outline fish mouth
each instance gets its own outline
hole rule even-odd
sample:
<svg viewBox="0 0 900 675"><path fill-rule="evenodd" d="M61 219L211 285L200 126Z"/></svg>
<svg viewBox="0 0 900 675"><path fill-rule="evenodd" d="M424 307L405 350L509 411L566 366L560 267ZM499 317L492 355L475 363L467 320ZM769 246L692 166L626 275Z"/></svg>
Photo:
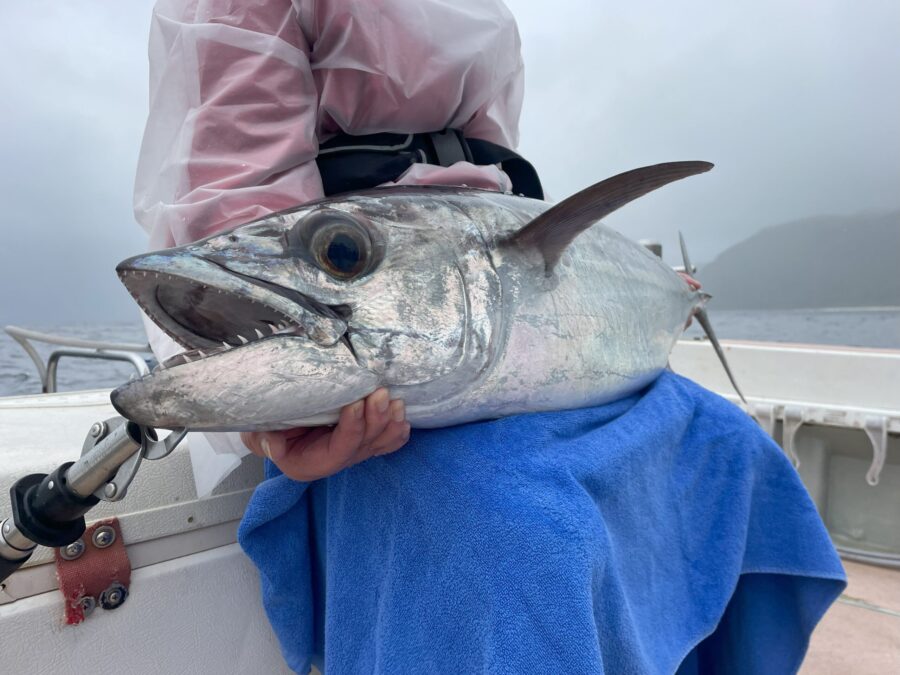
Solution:
<svg viewBox="0 0 900 675"><path fill-rule="evenodd" d="M158 368L168 369L208 358L264 340L292 338L311 340L326 348L341 342L354 354L347 329L351 312L345 305L326 305L295 290L286 288L230 270L221 263L174 249L169 252L147 254L126 260L117 267L117 273L131 295L152 321L187 350L162 362Z"/></svg>

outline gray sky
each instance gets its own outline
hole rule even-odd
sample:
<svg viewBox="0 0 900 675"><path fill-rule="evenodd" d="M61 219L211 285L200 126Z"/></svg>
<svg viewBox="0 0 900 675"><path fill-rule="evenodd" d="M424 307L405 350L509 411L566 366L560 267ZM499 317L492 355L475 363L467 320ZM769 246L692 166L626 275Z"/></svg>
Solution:
<svg viewBox="0 0 900 675"><path fill-rule="evenodd" d="M623 3L563 0L554 3L508 0L522 31L527 83L521 150L538 167L550 196L558 199L616 172L660 161L701 158L717 163L714 172L676 184L623 209L607 221L631 236L658 238L673 254L677 228L684 231L696 260L704 261L762 227L812 215L900 208L900 3L851 0L656 1ZM152 2L134 0L118 3L85 0L76 4L32 0L28 3L5 3L0 29L0 158L0 322L41 325L136 317L135 309L113 274L116 262L144 249L144 236L131 213L131 189L146 107L146 41Z"/></svg>

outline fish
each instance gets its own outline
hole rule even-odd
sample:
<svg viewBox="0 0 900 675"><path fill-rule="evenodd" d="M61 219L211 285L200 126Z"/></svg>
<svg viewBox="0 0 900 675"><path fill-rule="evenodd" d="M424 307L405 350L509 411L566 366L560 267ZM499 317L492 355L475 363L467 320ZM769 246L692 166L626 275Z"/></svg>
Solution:
<svg viewBox="0 0 900 675"><path fill-rule="evenodd" d="M155 428L185 428L198 431L267 430L334 424L342 407L384 387L406 403L407 420L416 428L434 428L525 413L591 407L626 397L651 384L666 367L670 352L692 316L702 311L709 295L691 288L678 273L641 245L599 222L616 209L666 184L711 170L712 163L692 161L658 164L615 175L556 204L510 194L464 187L392 186L339 195L276 213L187 245L133 256L117 266L118 276L144 313L185 349L143 377L125 383L111 393L111 403L126 419Z"/></svg>

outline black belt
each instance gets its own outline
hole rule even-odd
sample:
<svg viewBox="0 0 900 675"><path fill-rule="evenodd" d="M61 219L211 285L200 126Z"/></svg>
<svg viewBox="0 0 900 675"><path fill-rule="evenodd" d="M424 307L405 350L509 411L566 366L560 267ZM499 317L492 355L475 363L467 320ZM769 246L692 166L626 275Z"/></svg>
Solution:
<svg viewBox="0 0 900 675"><path fill-rule="evenodd" d="M316 161L321 175L325 194L330 195L367 189L396 179L415 163L425 163L447 167L459 161L466 161L478 165L499 164L511 180L514 193L537 199L543 199L543 191L537 172L531 164L515 152L504 147L484 140L464 137L459 130L448 129L438 132L413 134L381 133L357 136L341 134L321 144Z"/></svg>

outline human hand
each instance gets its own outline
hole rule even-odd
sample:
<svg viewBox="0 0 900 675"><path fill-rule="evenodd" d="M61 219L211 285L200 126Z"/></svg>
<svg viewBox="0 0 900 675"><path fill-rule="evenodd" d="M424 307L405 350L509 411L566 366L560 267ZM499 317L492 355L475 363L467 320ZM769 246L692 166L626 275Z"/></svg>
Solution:
<svg viewBox="0 0 900 675"><path fill-rule="evenodd" d="M295 480L308 482L335 474L348 467L375 456L394 452L405 444L410 435L410 425L405 419L404 401L397 399L390 401L387 389L380 388L366 398L344 407L341 411L337 425L333 427L303 427L282 431L241 433L241 440L253 454L268 458L286 475Z"/></svg>

